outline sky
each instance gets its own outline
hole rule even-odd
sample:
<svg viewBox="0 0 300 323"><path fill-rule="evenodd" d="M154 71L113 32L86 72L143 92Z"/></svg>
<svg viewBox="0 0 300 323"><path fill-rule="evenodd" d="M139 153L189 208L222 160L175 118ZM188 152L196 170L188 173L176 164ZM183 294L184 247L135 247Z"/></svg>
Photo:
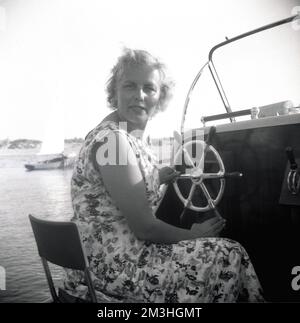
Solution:
<svg viewBox="0 0 300 323"><path fill-rule="evenodd" d="M124 46L134 48L145 49L166 63L176 84L173 98L166 112L157 116L150 125L153 135L158 137L172 135L173 130L179 130L182 112L186 96L195 76L208 59L208 51L216 44L239 34L290 16L300 11L300 0L218 0L210 1L188 0L106 0L0 0L0 139L8 138L12 140L17 138L42 139L50 134L58 133L66 138L83 137L109 113L106 102L105 84L111 69ZM264 105L291 99L297 106L300 102L300 22L279 27L261 36L218 50L214 59L230 103L235 110ZM187 115L187 127L201 126L200 116L226 112L206 70L195 88Z"/></svg>

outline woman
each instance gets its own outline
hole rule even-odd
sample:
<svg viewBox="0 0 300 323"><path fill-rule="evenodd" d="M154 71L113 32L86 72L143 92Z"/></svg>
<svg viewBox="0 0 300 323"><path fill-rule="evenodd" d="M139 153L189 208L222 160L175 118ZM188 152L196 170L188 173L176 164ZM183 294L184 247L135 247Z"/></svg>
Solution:
<svg viewBox="0 0 300 323"><path fill-rule="evenodd" d="M190 230L175 227L155 218L155 209L161 197L159 186L175 179L179 175L169 167L159 171L148 147L144 141L143 136L148 121L159 111L164 109L170 96L171 82L167 79L164 66L146 51L136 50L126 50L113 69L107 88L108 92L108 101L114 110L93 130L89 133L81 150L72 179L72 200L74 211L73 221L78 224L93 275L93 279L100 299L102 293L125 301L144 302L209 302L262 301L260 285L248 256L243 247L236 242L226 239L216 238L224 226L224 221L218 218L210 219L200 224L195 223ZM79 297L88 298L87 290L81 274L75 271L69 271L65 286L68 292Z"/></svg>

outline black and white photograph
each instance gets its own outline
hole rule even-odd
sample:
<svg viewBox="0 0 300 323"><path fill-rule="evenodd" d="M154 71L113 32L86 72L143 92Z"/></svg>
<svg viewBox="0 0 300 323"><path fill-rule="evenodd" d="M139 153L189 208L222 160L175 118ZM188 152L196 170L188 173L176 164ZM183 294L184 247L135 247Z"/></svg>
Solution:
<svg viewBox="0 0 300 323"><path fill-rule="evenodd" d="M300 303L300 0L151 0L109 0L0 0L0 303L99 303L98 318L139 318L201 317L200 306L209 303ZM134 311L134 304L153 305L150 311ZM178 311L165 312L166 303Z"/></svg>

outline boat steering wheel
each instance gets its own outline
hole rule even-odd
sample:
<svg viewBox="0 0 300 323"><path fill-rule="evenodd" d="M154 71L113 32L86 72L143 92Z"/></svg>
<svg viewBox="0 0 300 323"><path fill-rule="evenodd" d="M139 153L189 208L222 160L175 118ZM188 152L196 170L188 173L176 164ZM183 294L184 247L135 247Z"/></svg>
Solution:
<svg viewBox="0 0 300 323"><path fill-rule="evenodd" d="M222 160L218 152L212 145L208 145L205 141L199 140L192 140L186 143L185 143L179 148L174 157L174 164L177 165L182 161L189 166L188 173L181 174L173 184L176 194L183 203L185 208L188 208L194 211L205 212L215 208L222 198L225 187L225 181L224 177L225 173L225 168ZM220 170L215 173L206 173L204 170L205 158L208 151L211 151L215 157ZM218 192L215 198L212 197L207 188L203 180L218 179L220 180L220 184ZM207 201L207 206L195 206L192 201L195 190L198 185L203 193ZM182 179L190 179L192 184L187 199L183 196L177 183ZM194 162L190 152L192 147L196 147L196 150L201 150L202 152L200 159Z"/></svg>
<svg viewBox="0 0 300 323"><path fill-rule="evenodd" d="M217 216L221 217L216 207L221 200L225 189L225 178L230 177L240 177L243 175L238 172L226 173L224 164L221 157L215 148L211 144L212 138L216 131L216 127L211 127L208 134L206 141L197 139L193 139L185 143L182 143L176 152L173 159L173 165L181 165L183 164L187 166L185 173L180 175L173 184L174 189L177 195L184 205L184 208L181 216L181 220L187 208L197 212L206 212L213 209ZM218 172L205 172L205 161L208 152L211 152L215 159L218 166ZM197 206L193 204L193 197L197 186L199 186L207 202L206 206ZM183 179L190 179L192 183L188 196L185 199L177 183ZM204 182L207 180L219 180L219 186L218 191L215 197L212 196ZM196 158L193 158L191 151L196 148ZM181 136L177 134L179 138L175 138L177 142L182 142Z"/></svg>

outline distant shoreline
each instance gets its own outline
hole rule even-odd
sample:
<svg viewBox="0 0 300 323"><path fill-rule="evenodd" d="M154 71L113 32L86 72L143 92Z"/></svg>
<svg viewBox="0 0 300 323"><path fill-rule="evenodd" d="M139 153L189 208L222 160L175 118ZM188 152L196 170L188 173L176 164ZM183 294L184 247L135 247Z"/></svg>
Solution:
<svg viewBox="0 0 300 323"><path fill-rule="evenodd" d="M0 149L37 149L41 147L42 141L38 140L28 139L18 139L14 140L4 139L0 141ZM82 138L72 138L70 139L66 139L64 140L65 144L80 144L85 140Z"/></svg>
<svg viewBox="0 0 300 323"><path fill-rule="evenodd" d="M7 150L8 149L38 149L41 147L42 141L33 139L18 139L14 140L4 139L0 141L0 150L3 149ZM152 145L159 146L161 146L169 142L173 143L173 138L171 137L165 137L163 138L151 138ZM64 143L67 144L82 144L84 141L84 139L75 137L76 138L64 139Z"/></svg>

